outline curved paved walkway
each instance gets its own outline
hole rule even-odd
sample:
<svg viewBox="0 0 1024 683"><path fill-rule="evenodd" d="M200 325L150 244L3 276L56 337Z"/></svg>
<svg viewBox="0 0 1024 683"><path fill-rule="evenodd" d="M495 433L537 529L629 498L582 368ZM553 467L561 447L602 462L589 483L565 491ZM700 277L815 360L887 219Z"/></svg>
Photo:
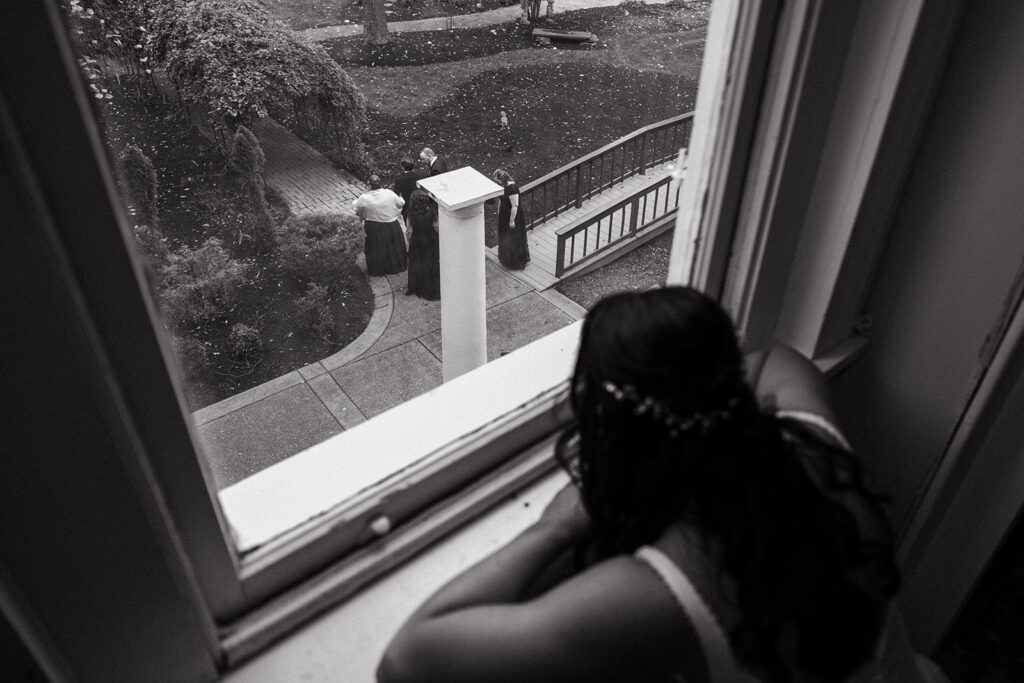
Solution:
<svg viewBox="0 0 1024 683"><path fill-rule="evenodd" d="M388 22L389 32L408 32L442 30L449 28L448 23L450 18L453 28L458 29L492 26L512 21L520 17L521 10L518 2L513 5L477 13L415 20ZM295 33L315 42L364 33L362 23L344 24L303 30ZM555 14L575 10L620 5L622 0L555 0L553 8ZM667 4L673 0L645 0L647 5ZM542 4L542 12L546 11L546 4Z"/></svg>

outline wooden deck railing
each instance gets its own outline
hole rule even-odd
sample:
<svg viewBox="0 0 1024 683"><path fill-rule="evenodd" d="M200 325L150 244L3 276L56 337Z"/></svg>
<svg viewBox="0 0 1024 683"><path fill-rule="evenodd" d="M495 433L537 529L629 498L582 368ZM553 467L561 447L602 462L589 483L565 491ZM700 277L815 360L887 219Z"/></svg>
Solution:
<svg viewBox="0 0 1024 683"><path fill-rule="evenodd" d="M642 174L649 168L675 158L680 148L689 146L693 114L690 112L644 127L549 174L525 184L520 190L520 205L525 211L526 225L528 229L554 217L571 208L579 208L585 200L620 183L633 175Z"/></svg>
<svg viewBox="0 0 1024 683"><path fill-rule="evenodd" d="M649 225L674 215L677 209L681 192L681 185L670 175L608 208L575 224L562 227L556 234L555 278L560 278L567 270L593 258L623 239L632 237Z"/></svg>

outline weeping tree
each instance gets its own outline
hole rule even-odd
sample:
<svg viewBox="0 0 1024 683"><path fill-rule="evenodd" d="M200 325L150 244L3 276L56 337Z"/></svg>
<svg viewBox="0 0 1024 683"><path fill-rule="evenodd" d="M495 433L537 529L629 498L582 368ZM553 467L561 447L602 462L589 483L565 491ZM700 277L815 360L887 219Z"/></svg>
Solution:
<svg viewBox="0 0 1024 683"><path fill-rule="evenodd" d="M373 45L382 45L389 42L389 35L384 5L385 0L363 0L364 14L364 34L368 42Z"/></svg>
<svg viewBox="0 0 1024 683"><path fill-rule="evenodd" d="M152 59L163 66L184 102L204 107L212 126L222 132L220 143L228 153L238 125L250 126L257 120L267 116L271 108L292 110L298 134L308 138L310 133L331 141L340 161L358 164L364 159L361 138L365 125L365 100L348 75L335 63L321 46L302 40L272 16L259 0L150 0L155 2L152 14L152 35L148 43Z"/></svg>

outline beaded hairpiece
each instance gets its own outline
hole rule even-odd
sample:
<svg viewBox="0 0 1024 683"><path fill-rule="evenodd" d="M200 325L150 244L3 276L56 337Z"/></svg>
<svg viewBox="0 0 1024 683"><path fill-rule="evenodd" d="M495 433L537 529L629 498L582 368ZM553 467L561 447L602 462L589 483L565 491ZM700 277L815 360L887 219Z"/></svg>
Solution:
<svg viewBox="0 0 1024 683"><path fill-rule="evenodd" d="M632 413L637 416L647 415L652 419L668 428L670 437L676 438L683 433L696 430L705 435L718 425L730 417L734 408L739 404L739 397L734 397L729 400L726 408L712 411L698 411L685 418L679 416L662 402L650 397L640 397L633 386L628 384L619 386L610 381L605 381L602 386L616 402L633 404Z"/></svg>

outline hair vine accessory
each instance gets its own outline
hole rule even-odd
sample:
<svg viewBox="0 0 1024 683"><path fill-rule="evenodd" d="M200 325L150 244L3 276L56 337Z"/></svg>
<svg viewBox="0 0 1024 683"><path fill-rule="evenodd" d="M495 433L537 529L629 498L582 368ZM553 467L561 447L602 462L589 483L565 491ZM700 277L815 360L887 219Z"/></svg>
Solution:
<svg viewBox="0 0 1024 683"><path fill-rule="evenodd" d="M685 418L680 417L663 403L650 397L640 397L632 385L625 384L621 387L610 381L605 381L602 387L617 402L632 405L632 414L637 416L649 415L651 419L664 425L669 431L669 436L674 438L683 433L696 430L705 435L732 415L732 410L739 404L739 398L735 396L727 401L727 408L710 411L698 411Z"/></svg>

